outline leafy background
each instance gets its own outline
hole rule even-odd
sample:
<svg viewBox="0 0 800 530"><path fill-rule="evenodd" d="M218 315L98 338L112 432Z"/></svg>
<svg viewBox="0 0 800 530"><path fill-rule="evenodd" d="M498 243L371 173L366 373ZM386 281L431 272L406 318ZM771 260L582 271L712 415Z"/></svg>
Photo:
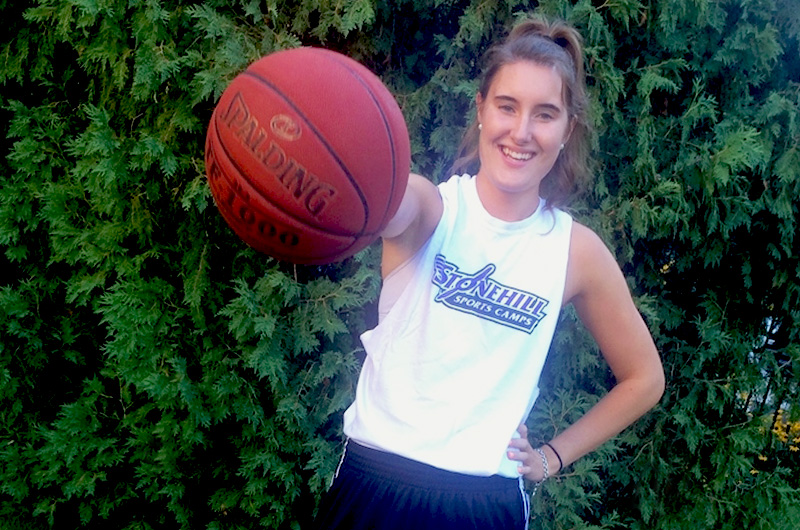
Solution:
<svg viewBox="0 0 800 530"><path fill-rule="evenodd" d="M516 19L531 11L566 18L585 35L595 134L596 181L571 212L598 232L614 250L663 356L669 387L659 406L630 429L546 484L534 500L533 529L795 529L800 525L799 286L798 198L800 189L800 10L795 0L525 1L457 0L264 0L161 1L157 0L0 0L0 139L4 155L0 169L0 529L307 528L341 451L341 414L349 402L363 353L357 335L373 323L378 290L378 244L342 264L320 267L291 266L256 254L235 238L216 212L205 181L202 152L205 129L216 99L233 77L261 55L299 45L323 46L352 56L379 74L395 94L410 127L414 169L437 181L446 177L458 140L471 115L481 52ZM613 381L572 311L565 311L545 374L543 394L528 422L535 440L547 439L590 407Z"/></svg>

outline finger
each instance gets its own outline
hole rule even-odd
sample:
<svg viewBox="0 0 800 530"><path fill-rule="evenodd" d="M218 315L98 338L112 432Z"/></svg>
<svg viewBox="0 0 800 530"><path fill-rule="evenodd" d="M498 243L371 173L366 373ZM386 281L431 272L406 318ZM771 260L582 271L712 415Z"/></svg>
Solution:
<svg viewBox="0 0 800 530"><path fill-rule="evenodd" d="M528 433L527 426L523 423L521 423L518 428L517 431L523 439L527 437L527 431Z"/></svg>
<svg viewBox="0 0 800 530"><path fill-rule="evenodd" d="M528 439L523 439L513 439L509 441L508 447L522 450L526 450L529 445Z"/></svg>
<svg viewBox="0 0 800 530"><path fill-rule="evenodd" d="M523 451L515 450L508 450L507 455L510 460L513 460L523 462L528 459L528 454Z"/></svg>

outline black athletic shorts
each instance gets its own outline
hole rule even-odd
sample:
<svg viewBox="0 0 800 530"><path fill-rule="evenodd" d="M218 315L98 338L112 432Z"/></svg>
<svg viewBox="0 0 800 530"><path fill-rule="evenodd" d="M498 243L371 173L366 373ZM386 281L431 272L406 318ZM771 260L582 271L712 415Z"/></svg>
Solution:
<svg viewBox="0 0 800 530"><path fill-rule="evenodd" d="M520 480L498 476L480 477L446 471L395 455L367 448L350 441L330 489L323 497L314 525L317 530L526 530L529 516L529 499Z"/></svg>

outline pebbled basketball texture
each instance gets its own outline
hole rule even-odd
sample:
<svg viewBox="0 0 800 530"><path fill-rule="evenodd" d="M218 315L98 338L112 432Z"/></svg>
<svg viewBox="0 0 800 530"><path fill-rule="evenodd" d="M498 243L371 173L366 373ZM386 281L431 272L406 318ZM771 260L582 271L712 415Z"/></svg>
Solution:
<svg viewBox="0 0 800 530"><path fill-rule="evenodd" d="M406 187L410 166L410 147L406 124L397 102L378 77L360 63L336 52L318 48L298 48L269 54L255 62L233 80L222 95L213 113L206 138L205 157L208 182L218 209L229 226L248 245L275 258L301 264L323 264L344 260L374 242L396 211Z"/></svg>

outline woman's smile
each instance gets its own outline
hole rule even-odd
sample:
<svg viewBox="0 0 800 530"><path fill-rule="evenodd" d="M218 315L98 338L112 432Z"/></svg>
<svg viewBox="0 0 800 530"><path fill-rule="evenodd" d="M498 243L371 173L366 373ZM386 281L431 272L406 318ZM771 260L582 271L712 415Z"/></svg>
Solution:
<svg viewBox="0 0 800 530"><path fill-rule="evenodd" d="M507 147L501 147L503 154L515 160L521 161L525 161L529 160L534 156L533 153L527 152L522 152L515 150L513 150Z"/></svg>

